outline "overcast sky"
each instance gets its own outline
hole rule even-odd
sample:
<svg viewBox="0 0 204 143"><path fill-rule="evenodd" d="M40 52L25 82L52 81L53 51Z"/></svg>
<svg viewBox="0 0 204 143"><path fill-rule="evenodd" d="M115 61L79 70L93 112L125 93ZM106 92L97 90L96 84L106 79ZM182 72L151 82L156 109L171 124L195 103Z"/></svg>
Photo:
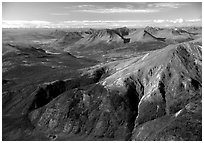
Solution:
<svg viewBox="0 0 204 143"><path fill-rule="evenodd" d="M144 3L138 2L127 3L123 2L108 2L104 3L98 2L85 3L79 2L74 3L66 2L68 3L63 2L55 3L48 2L44 3L24 3L12 3L4 2L2 5L2 11L3 27L55 27L53 28L62 27L75 27L73 28L82 27L119 27L123 26L132 27L143 27L148 25L151 26L180 26L197 25L201 25L202 11L202 3L197 2L195 3L152 3L148 2Z"/></svg>

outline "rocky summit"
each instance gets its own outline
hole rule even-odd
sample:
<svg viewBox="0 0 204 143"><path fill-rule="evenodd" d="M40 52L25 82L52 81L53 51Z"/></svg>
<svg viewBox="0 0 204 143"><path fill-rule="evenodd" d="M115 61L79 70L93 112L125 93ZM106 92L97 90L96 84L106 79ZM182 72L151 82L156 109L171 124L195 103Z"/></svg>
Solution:
<svg viewBox="0 0 204 143"><path fill-rule="evenodd" d="M126 140L131 141L202 141L202 40L199 28L160 28L148 27L141 29L129 29L124 27L113 29L89 29L77 31L61 31L59 30L47 31L39 38L28 34L29 38L26 42L18 39L14 36L3 33L3 51L2 66L3 70L2 121L2 140L68 140L89 141L93 140L100 141L122 141Z"/></svg>

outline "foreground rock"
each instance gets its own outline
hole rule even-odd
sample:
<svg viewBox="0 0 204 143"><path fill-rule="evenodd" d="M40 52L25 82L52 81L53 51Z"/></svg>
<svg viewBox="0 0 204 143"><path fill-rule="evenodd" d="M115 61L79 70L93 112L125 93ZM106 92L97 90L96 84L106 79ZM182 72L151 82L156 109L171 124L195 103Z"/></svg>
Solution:
<svg viewBox="0 0 204 143"><path fill-rule="evenodd" d="M99 65L89 69L84 69L82 77L74 80L59 82L65 91L60 91L47 102L39 106L34 106L37 100L37 96L41 96L39 92L33 94L34 99L27 113L30 121L34 128L31 136L35 136L40 133L48 139L53 140L202 140L202 102L201 104L202 95L201 91L202 85L202 57L201 42L195 41L174 45L170 45L162 49L150 52L143 56L114 62L107 64ZM44 87L43 90L50 91L48 87ZM54 88L58 86L50 86Z"/></svg>

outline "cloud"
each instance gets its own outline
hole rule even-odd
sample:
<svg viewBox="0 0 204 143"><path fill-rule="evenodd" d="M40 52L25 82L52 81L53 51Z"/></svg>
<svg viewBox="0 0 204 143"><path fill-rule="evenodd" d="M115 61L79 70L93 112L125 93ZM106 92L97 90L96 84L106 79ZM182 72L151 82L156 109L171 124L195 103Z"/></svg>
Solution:
<svg viewBox="0 0 204 143"><path fill-rule="evenodd" d="M77 10L83 12L96 13L148 13L159 12L159 10L157 9L135 9L121 8L112 8L108 9L93 9L79 10Z"/></svg>
<svg viewBox="0 0 204 143"><path fill-rule="evenodd" d="M88 7L96 7L93 5L79 5L75 7L81 8Z"/></svg>
<svg viewBox="0 0 204 143"><path fill-rule="evenodd" d="M183 23L185 21L181 18L178 19L170 20L158 19L157 21L156 19L152 21L155 23L165 23L163 22L169 23L167 22L172 23Z"/></svg>
<svg viewBox="0 0 204 143"><path fill-rule="evenodd" d="M18 20L3 20L2 23L2 27L5 28L30 28L30 27L34 28L38 28L42 27L44 28L48 28L51 23L47 21L34 20L30 21Z"/></svg>
<svg viewBox="0 0 204 143"><path fill-rule="evenodd" d="M89 4L88 4L85 4L81 5L69 6L63 7L66 9L77 9L80 8L78 9L85 8L93 8L97 6Z"/></svg>
<svg viewBox="0 0 204 143"><path fill-rule="evenodd" d="M203 20L201 19L189 19L191 20L187 20L185 21L192 22L201 22Z"/></svg>
<svg viewBox="0 0 204 143"><path fill-rule="evenodd" d="M127 27L142 26L144 24L148 25L148 24L152 22L152 20L96 20L92 21L86 20L82 20L84 21L65 21L61 22L61 25L69 25L71 27L90 27L94 28L101 27L118 27L129 26Z"/></svg>
<svg viewBox="0 0 204 143"><path fill-rule="evenodd" d="M157 20L153 20L153 22L157 23L161 23L165 22L165 20L159 19Z"/></svg>
<svg viewBox="0 0 204 143"><path fill-rule="evenodd" d="M63 23L91 23L89 24L94 23L131 23L146 22L151 22L151 20L96 20L92 21L86 20L82 20L84 21L63 21Z"/></svg>
<svg viewBox="0 0 204 143"><path fill-rule="evenodd" d="M92 20L94 21L86 20L81 20L83 21L75 20L54 22L45 21L35 20L31 21L15 20L3 20L2 23L2 27L5 28L95 28L102 27L104 28L121 27L125 26L130 27L136 27L155 26L175 26L192 25L196 25L200 26L202 20L200 19L193 19L185 20L181 18L177 19L164 19L144 20Z"/></svg>
<svg viewBox="0 0 204 143"><path fill-rule="evenodd" d="M173 3L158 3L148 4L148 7L163 8L178 8L185 5L190 5L187 3L175 3L171 2Z"/></svg>
<svg viewBox="0 0 204 143"><path fill-rule="evenodd" d="M173 19L175 20L171 19L157 19L153 20L153 23L157 24L155 25L158 26L163 26L161 25L168 26L201 26L202 24L202 19L190 19L186 20L181 18L177 19Z"/></svg>
<svg viewBox="0 0 204 143"><path fill-rule="evenodd" d="M139 25L142 26L143 24L147 24L153 22L150 20L97 20L91 21L87 20L77 21L79 20L66 21L62 21L54 23L52 22L35 20L35 21L12 20L4 20L3 23L2 27L5 28L70 28L70 27L74 28L93 27L110 27L131 26L135 26Z"/></svg>
<svg viewBox="0 0 204 143"><path fill-rule="evenodd" d="M50 15L58 16L62 16L71 15L68 13L52 13Z"/></svg>
<svg viewBox="0 0 204 143"><path fill-rule="evenodd" d="M170 20L170 22L175 23L183 23L184 21L181 17L180 19Z"/></svg>
<svg viewBox="0 0 204 143"><path fill-rule="evenodd" d="M137 6L129 4L124 4L119 6L118 7L116 3L113 7L113 5L106 4L108 5L98 5L86 4L70 6L63 7L66 9L70 11L71 12L79 12L96 13L102 13L100 14L106 13L104 14L113 13L148 13L159 12L160 10L155 8L151 9L143 6L146 4L142 3L142 7L141 8L141 4L137 4Z"/></svg>

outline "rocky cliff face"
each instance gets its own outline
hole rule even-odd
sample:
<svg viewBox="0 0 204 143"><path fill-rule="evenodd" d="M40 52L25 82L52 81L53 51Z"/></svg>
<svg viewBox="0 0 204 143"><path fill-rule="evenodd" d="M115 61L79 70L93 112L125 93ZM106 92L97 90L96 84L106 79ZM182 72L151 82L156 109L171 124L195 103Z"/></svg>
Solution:
<svg viewBox="0 0 204 143"><path fill-rule="evenodd" d="M201 43L197 41L193 41L174 45L170 45L162 49L150 52L142 56L100 65L87 69L83 69L83 75L77 79L73 80L57 82L53 86L49 85L39 90L33 95L34 99L27 113L32 124L35 128L33 134L40 132L52 140L62 140L60 139L72 140L81 138L83 140L201 140L202 132L202 112L201 103L202 95L201 91L202 85L202 56ZM48 99L50 101L38 106L38 97ZM49 94L52 89L54 95L50 98L51 94ZM60 92L58 89L60 86Z"/></svg>

